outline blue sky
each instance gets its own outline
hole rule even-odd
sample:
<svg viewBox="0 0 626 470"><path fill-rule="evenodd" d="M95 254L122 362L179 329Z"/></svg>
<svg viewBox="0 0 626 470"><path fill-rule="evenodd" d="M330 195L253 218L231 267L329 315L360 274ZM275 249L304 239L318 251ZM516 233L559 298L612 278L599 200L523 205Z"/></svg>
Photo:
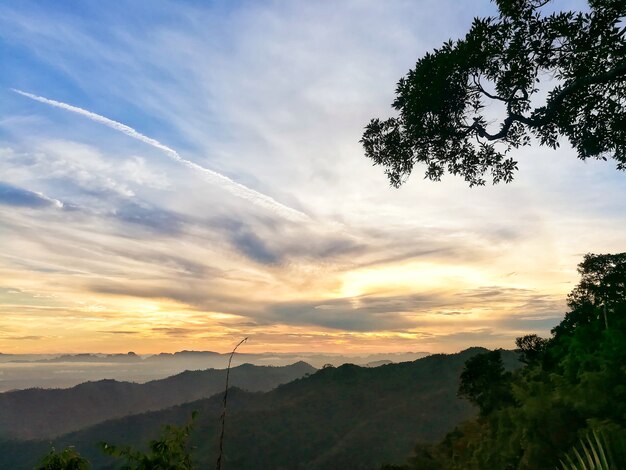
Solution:
<svg viewBox="0 0 626 470"><path fill-rule="evenodd" d="M423 53L465 33L473 17L495 13L488 1L366 1L118 2L0 2L0 352L153 351L196 349L226 350L242 336L251 336L248 348L260 351L453 351L472 345L512 347L514 337L527 332L546 333L564 314L564 297L576 282L576 266L585 252L622 252L626 218L625 173L616 171L613 162L580 162L565 141L558 151L533 146L517 152L520 170L513 184L471 189L451 176L438 184L422 180L418 170L401 189L390 189L382 170L365 159L358 141L369 118L389 116L396 82ZM576 2L557 2L565 7L581 5ZM38 101L14 90L42 97Z"/></svg>

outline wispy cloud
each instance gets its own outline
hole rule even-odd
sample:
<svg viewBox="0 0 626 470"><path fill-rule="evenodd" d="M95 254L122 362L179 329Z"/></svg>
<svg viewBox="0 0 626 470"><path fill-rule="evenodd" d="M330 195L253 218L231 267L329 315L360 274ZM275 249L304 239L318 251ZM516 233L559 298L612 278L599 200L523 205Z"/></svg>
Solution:
<svg viewBox="0 0 626 470"><path fill-rule="evenodd" d="M172 159L205 176L210 181L218 184L225 190L238 197L252 202L257 205L268 209L290 220L299 221L308 220L308 216L302 212L287 206L262 193L258 192L223 175L184 158L173 149L152 138L140 133L131 127L85 109L16 89L11 89L16 93L39 102L75 113L125 134L130 137L145 143L162 151Z"/></svg>
<svg viewBox="0 0 626 470"><path fill-rule="evenodd" d="M48 197L41 193L28 190L6 183L0 181L0 204L23 207L37 208L52 207L63 208L63 203L56 199Z"/></svg>

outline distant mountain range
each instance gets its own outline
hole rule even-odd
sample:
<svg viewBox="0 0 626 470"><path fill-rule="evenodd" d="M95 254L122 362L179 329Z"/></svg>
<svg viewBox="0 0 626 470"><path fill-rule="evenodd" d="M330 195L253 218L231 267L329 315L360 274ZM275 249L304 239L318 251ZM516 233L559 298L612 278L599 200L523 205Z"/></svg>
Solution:
<svg viewBox="0 0 626 470"><path fill-rule="evenodd" d="M89 381L96 381L104 378L141 383L171 376L187 370L224 369L228 363L229 355L211 351L181 351L174 353L163 353L145 356L131 352L122 354L100 354L96 353L41 355L22 355L0 354L0 392L31 388L67 388ZM345 363L364 365L381 361L397 362L412 361L428 354L424 352L390 353L379 354L347 355L311 352L313 353L292 353L234 354L233 366L248 363L261 366L284 366L300 361L306 362L316 368L320 368L327 364L338 366Z"/></svg>
<svg viewBox="0 0 626 470"><path fill-rule="evenodd" d="M254 393L232 389L229 403L224 468L244 470L306 469L310 470L355 469L378 469L382 463L402 463L410 454L416 442L434 442L440 439L458 423L474 415L475 411L469 403L457 397L459 377L466 360L485 349L472 348L457 354L429 356L419 360L370 368L351 365L328 367L264 393ZM99 441L140 446L159 434L159 428L166 424L183 424L195 409L200 413L192 437L193 455L198 468L207 468L215 464L221 394L212 397L181 405L104 422L50 441L0 442L1 468L17 470L31 468L52 444L58 449L71 445L90 460L96 469L116 468L119 463L102 454L96 445ZM519 365L515 352L503 351L503 358L510 368Z"/></svg>
<svg viewBox="0 0 626 470"><path fill-rule="evenodd" d="M73 431L107 420L152 410L157 410L212 396L224 389L226 370L209 369L201 371L187 371L171 377L142 384L104 380L84 383L68 389L31 389L0 393L0 437L28 439L53 437ZM245 364L232 368L230 376L231 385L253 392L267 391L308 374L315 372L315 368L303 362L299 362L290 366L276 367Z"/></svg>
<svg viewBox="0 0 626 470"><path fill-rule="evenodd" d="M0 353L0 363L53 363L76 362L84 363L93 362L98 363L107 362L143 362L178 361L202 361L205 365L207 360L214 359L220 360L220 365L225 367L230 353L220 353L212 351L202 351L185 350L173 353L161 353L150 355L139 355L133 352L112 354L90 353L50 355L16 355ZM250 363L256 365L284 365L299 361L307 362L319 368L325 364L331 364L336 366L346 363L362 365L372 362L384 361L391 362L401 362L415 360L430 354L426 352L407 352L403 353L381 353L361 355L353 355L313 353L266 353L260 354L238 353L234 355L234 363Z"/></svg>

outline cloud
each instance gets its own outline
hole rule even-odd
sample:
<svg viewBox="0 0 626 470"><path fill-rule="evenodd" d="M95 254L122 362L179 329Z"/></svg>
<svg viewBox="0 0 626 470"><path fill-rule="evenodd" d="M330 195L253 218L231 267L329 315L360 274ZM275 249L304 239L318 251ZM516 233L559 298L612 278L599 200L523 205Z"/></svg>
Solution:
<svg viewBox="0 0 626 470"><path fill-rule="evenodd" d="M495 341L502 343L507 340L510 340L510 336L506 333L497 331L493 328L486 327L467 331L462 331L450 333L436 334L430 339L443 344L449 343L467 345L465 346L488 345Z"/></svg>
<svg viewBox="0 0 626 470"><path fill-rule="evenodd" d="M516 332L515 336L520 336L525 334L536 333L544 336L548 336L548 332L562 321L564 316L564 310L557 310L550 316L539 315L535 316L524 316L514 313L507 317L500 319L494 323L494 327L496 327L502 331L512 331Z"/></svg>
<svg viewBox="0 0 626 470"><path fill-rule="evenodd" d="M225 293L221 295L212 289L206 289L206 280L197 280L186 285L172 282L168 279L155 283L143 283L138 280L131 284L121 279L113 281L109 280L99 280L90 282L86 289L93 293L108 294L118 296L125 296L143 299L169 299L202 309L219 311L221 307L228 305L237 306L236 294L229 295Z"/></svg>
<svg viewBox="0 0 626 470"><path fill-rule="evenodd" d="M324 224L301 224L276 218L260 217L256 215L245 218L238 218L229 215L210 218L206 221L206 226L223 235L239 253L257 263L273 266L292 261L299 261L306 260L314 262L327 262L331 260L335 262L347 256L360 254L368 248L368 243L360 233L350 233L343 227L335 227Z"/></svg>
<svg viewBox="0 0 626 470"><path fill-rule="evenodd" d="M275 322L291 325L307 325L339 330L360 331L401 330L416 327L421 322L415 318L416 314L428 312L437 303L442 302L442 295L434 293L425 293L420 295L394 296L365 296L324 300L325 301L282 302L267 306L263 311L256 312L252 311L250 317L270 323Z"/></svg>
<svg viewBox="0 0 626 470"><path fill-rule="evenodd" d="M13 181L28 182L35 180L63 195L64 201L80 198L89 198L89 207L100 206L112 197L122 197L127 198L135 196L136 190L143 185L161 188L162 184L158 174L154 174L141 167L141 161L138 157L121 159L103 155L103 152L92 146L62 139L42 140L34 138L27 151L19 151L13 148L7 148L0 152L0 171ZM141 169L142 177L138 182L136 174Z"/></svg>
<svg viewBox="0 0 626 470"><path fill-rule="evenodd" d="M267 264L276 264L280 259L278 255L270 250L260 238L250 231L243 231L237 233L232 236L232 240L237 249L250 258L260 263Z"/></svg>
<svg viewBox="0 0 626 470"><path fill-rule="evenodd" d="M64 210L21 211L5 203L0 208L0 271L7 286L58 295L54 300L2 293L0 310L15 326L33 320L23 335L45 335L57 319L74 322L81 335L72 336L59 327L64 337L44 347L85 349L95 344L128 344L134 349L175 348L188 338L227 349L222 339L244 328L253 330L259 348L301 348L308 344L335 350L357 344L375 349L410 348L451 351L467 343L507 345L524 330L546 332L564 309L565 282L576 283L577 253L618 251L625 231L623 175L578 160L566 148L554 153L535 148L520 152L520 175L512 185L469 189L452 177L436 184L415 176L398 190L390 189L382 171L365 158L358 140L370 117L388 115L395 83L423 52L465 32L478 8L471 2L428 0L421 2L397 2L392 9L382 2L261 2L223 9L216 3L159 3L145 16L143 3L120 7L99 4L79 14L51 3L17 2L1 6L0 35L9 51L0 98L12 115L0 120L0 175L13 186L40 190L64 202ZM72 123L33 117L31 100L69 112ZM89 106L122 122L44 96L62 97L67 103L91 102ZM9 92L8 87L40 91L42 96ZM162 328L155 343L145 343L153 328ZM589 193L617 194L612 198L588 198ZM238 320L211 316L214 312L237 316ZM112 331L102 343L98 331ZM113 331L141 333L126 337Z"/></svg>
<svg viewBox="0 0 626 470"><path fill-rule="evenodd" d="M197 259L193 259L168 251L160 251L153 247L145 246L143 250L134 249L128 246L116 246L110 246L105 248L105 252L110 256L122 259L131 259L147 268L157 268L171 272L172 278L179 280L182 278L201 279L208 279L222 275L221 271L206 264L206 261L201 258Z"/></svg>
<svg viewBox="0 0 626 470"><path fill-rule="evenodd" d="M107 126L158 149L162 151L172 159L208 177L209 181L217 183L223 188L236 196L252 202L257 205L271 210L291 220L302 221L308 220L308 215L286 206L268 196L236 182L228 177L183 158L176 151L154 139L144 135L129 126L81 108L19 90L13 88L14 92L36 101L79 114L89 119Z"/></svg>
<svg viewBox="0 0 626 470"><path fill-rule="evenodd" d="M148 204L129 201L123 203L116 209L112 213L113 217L123 222L142 226L149 229L153 232L165 235L173 235L181 232L182 224L182 217L170 211L152 206Z"/></svg>
<svg viewBox="0 0 626 470"><path fill-rule="evenodd" d="M121 330L100 330L99 333L109 334L116 335L136 335L141 333L139 331Z"/></svg>
<svg viewBox="0 0 626 470"><path fill-rule="evenodd" d="M408 331L417 328L430 328L455 323L461 328L466 327L475 328L486 323L501 329L502 334L509 335L511 330L519 331L529 327L534 331L553 327L563 317L564 301L560 296L549 296L531 289L519 289L495 286L488 286L464 291L438 289L405 295L365 295L320 301L282 302L271 304L262 309L256 309L252 306L247 314L251 318L268 323L276 322L291 325L302 325L352 331L374 331L381 330Z"/></svg>
<svg viewBox="0 0 626 470"><path fill-rule="evenodd" d="M6 340L13 340L24 341L22 340L30 341L46 339L47 338L46 336L32 335L25 335L23 336L5 336L1 337L1 339Z"/></svg>
<svg viewBox="0 0 626 470"><path fill-rule="evenodd" d="M191 328L169 327L156 327L151 329L151 331L168 336L177 337L181 337L183 338L191 336L198 333L197 329Z"/></svg>
<svg viewBox="0 0 626 470"><path fill-rule="evenodd" d="M491 303L496 304L503 303L516 305L516 308L521 315L549 316L552 317L563 313L565 309L565 297L561 295L548 294L536 289L507 287L499 286L485 286L467 290L457 293L459 303L479 305Z"/></svg>
<svg viewBox="0 0 626 470"><path fill-rule="evenodd" d="M63 208L63 203L60 201L46 196L41 193L31 191L5 183L0 181L0 204L18 207L25 207L38 209L52 207Z"/></svg>

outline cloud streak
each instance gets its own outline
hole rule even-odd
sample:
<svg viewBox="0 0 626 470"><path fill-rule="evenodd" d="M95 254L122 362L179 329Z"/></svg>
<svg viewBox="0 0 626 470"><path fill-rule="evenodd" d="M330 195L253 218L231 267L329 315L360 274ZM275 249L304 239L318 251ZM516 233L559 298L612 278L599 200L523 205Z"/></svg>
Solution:
<svg viewBox="0 0 626 470"><path fill-rule="evenodd" d="M39 102L75 113L125 134L130 137L149 145L162 151L173 160L199 173L212 182L216 183L225 190L238 197L270 210L277 214L290 220L302 222L310 218L302 212L287 206L264 194L254 190L223 175L184 158L173 149L152 138L140 133L131 127L85 109L16 89L11 90L16 93L33 100Z"/></svg>

